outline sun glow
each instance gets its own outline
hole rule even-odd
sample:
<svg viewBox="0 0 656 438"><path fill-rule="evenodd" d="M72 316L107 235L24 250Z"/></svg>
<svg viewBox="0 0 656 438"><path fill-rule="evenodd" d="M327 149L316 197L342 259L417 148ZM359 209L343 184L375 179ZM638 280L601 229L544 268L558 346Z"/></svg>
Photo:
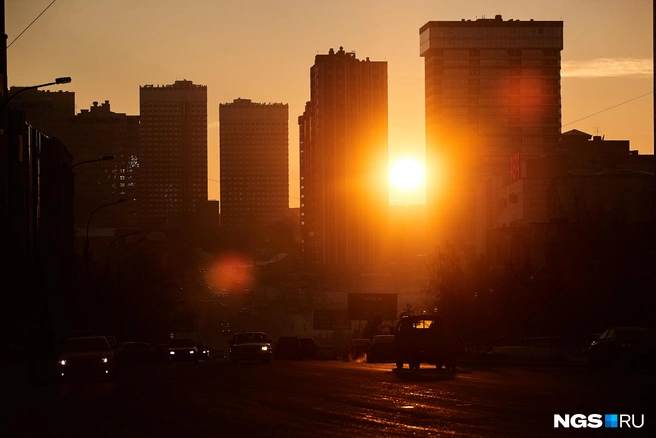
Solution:
<svg viewBox="0 0 656 438"><path fill-rule="evenodd" d="M390 172L390 181L395 188L403 190L412 190L418 188L424 179L424 170L422 165L418 161L408 158L404 158L396 161L393 165Z"/></svg>

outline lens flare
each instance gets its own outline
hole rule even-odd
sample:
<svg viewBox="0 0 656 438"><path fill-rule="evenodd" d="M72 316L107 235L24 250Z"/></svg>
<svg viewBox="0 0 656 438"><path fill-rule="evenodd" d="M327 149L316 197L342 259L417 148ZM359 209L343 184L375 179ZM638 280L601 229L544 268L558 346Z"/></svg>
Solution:
<svg viewBox="0 0 656 438"><path fill-rule="evenodd" d="M221 255L212 265L208 272L208 283L217 290L222 290L238 292L247 290L253 288L252 262L241 254L235 253Z"/></svg>

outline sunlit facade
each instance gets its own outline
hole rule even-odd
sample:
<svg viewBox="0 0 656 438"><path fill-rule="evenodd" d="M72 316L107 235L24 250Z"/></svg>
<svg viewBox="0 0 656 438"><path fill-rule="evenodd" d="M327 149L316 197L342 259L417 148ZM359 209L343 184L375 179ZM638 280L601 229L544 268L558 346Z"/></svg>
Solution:
<svg viewBox="0 0 656 438"><path fill-rule="evenodd" d="M383 247L388 209L388 117L387 62L358 60L354 52L346 52L341 48L337 52L331 48L328 54L315 55L315 64L310 68L311 97L298 121L300 132L300 194L302 259L305 266L346 266L359 267L379 265L384 260Z"/></svg>
<svg viewBox="0 0 656 438"><path fill-rule="evenodd" d="M219 104L220 138L221 226L268 224L282 220L287 214L289 207L289 168L288 135L289 112L287 104L277 103L255 103L248 99L236 99L231 103Z"/></svg>
<svg viewBox="0 0 656 438"><path fill-rule="evenodd" d="M197 216L198 204L207 200L207 87L183 79L171 85L158 86L148 85L140 87L140 110L139 189L139 217L144 227L186 228L192 226Z"/></svg>
<svg viewBox="0 0 656 438"><path fill-rule="evenodd" d="M425 58L425 87L427 182L427 204L437 240L456 240L466 245L473 245L475 238L475 186L491 176L508 174L510 159L515 152L532 157L557 146L561 127L560 64L563 45L563 21L536 21L504 20L498 15L493 19L427 22L420 30L420 55Z"/></svg>

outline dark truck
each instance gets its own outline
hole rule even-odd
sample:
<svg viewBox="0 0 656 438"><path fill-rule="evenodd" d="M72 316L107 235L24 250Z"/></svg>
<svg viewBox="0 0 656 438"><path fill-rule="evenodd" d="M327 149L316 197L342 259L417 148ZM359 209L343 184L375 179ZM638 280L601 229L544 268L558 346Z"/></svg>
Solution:
<svg viewBox="0 0 656 438"><path fill-rule="evenodd" d="M419 369L421 363L427 363L436 366L439 370L443 366L447 369L456 369L456 357L458 349L458 340L447 335L443 327L442 320L439 316L423 314L421 315L405 316L400 319L394 332L394 352L396 368L401 370L406 362L410 369Z"/></svg>

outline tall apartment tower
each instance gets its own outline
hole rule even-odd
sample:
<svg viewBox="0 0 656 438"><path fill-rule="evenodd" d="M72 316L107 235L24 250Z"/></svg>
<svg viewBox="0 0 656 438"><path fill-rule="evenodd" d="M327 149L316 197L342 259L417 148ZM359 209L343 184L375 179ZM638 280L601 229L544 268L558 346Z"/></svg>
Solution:
<svg viewBox="0 0 656 438"><path fill-rule="evenodd" d="M197 217L198 203L207 200L207 86L195 84L191 81L183 80L170 85L157 86L147 85L140 87L140 110L139 189L140 206L139 215L143 227L181 229L192 226Z"/></svg>
<svg viewBox="0 0 656 438"><path fill-rule="evenodd" d="M493 175L510 175L511 157L518 153L527 157L551 150L557 145L561 127L560 63L563 46L563 21L536 21L504 20L498 15L493 19L429 22L420 28L420 55L425 58L425 107L426 121L427 203L429 218L438 240L453 240L468 245L475 241L475 187Z"/></svg>
<svg viewBox="0 0 656 438"><path fill-rule="evenodd" d="M384 260L383 246L389 205L387 182L388 158L388 118L387 63L356 59L355 52L345 52L341 46L337 52L331 49L328 54L315 55L315 64L310 68L311 100L306 103L304 114L298 118L300 139L300 194L302 260L306 267L348 266L354 268L380 265Z"/></svg>
<svg viewBox="0 0 656 438"><path fill-rule="evenodd" d="M220 133L220 162L221 226L268 224L281 220L286 217L289 209L289 174L288 129L289 113L287 104L277 103L267 104L239 98L230 103L220 104L219 109Z"/></svg>

